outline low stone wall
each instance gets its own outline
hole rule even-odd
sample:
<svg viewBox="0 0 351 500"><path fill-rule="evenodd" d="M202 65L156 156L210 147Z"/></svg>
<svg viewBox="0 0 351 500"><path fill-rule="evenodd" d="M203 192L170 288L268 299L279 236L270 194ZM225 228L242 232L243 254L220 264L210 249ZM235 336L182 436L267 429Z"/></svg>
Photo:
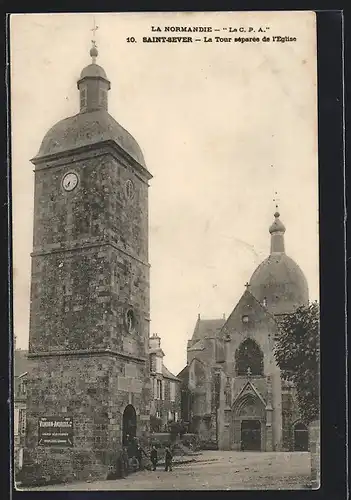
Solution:
<svg viewBox="0 0 351 500"><path fill-rule="evenodd" d="M311 422L309 426L309 439L311 459L311 477L312 489L318 489L320 486L320 420L316 420Z"/></svg>

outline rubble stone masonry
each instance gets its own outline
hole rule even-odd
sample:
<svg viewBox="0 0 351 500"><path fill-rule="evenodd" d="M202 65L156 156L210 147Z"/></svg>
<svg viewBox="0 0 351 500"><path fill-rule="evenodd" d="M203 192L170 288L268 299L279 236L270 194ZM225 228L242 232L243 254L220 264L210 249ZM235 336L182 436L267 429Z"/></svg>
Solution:
<svg viewBox="0 0 351 500"><path fill-rule="evenodd" d="M149 430L150 390L148 348L149 330L148 200L147 193L150 176L147 171L112 145L104 143L95 148L91 147L77 154L53 158L49 161L36 160L35 180L34 230L32 265L28 390L27 388L27 438L24 462L38 464L43 476L65 480L106 475L111 455L122 445L123 411L128 404L134 405L137 417L137 436L146 435ZM73 418L73 446L62 448L38 445L38 420L44 416L69 416ZM69 172L75 172L79 177L78 187L67 193L62 186L62 177Z"/></svg>

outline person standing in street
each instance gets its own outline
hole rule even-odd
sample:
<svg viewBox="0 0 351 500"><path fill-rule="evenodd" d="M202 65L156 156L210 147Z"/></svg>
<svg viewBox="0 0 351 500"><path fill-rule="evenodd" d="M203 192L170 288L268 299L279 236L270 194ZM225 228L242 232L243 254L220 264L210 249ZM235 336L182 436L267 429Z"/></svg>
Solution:
<svg viewBox="0 0 351 500"><path fill-rule="evenodd" d="M172 471L172 463L173 455L170 448L167 446L165 450L165 471Z"/></svg>
<svg viewBox="0 0 351 500"><path fill-rule="evenodd" d="M152 449L150 454L150 458L152 465L152 470L155 471L156 469L158 458L157 450L155 446L152 446Z"/></svg>
<svg viewBox="0 0 351 500"><path fill-rule="evenodd" d="M140 445L139 443L137 444L136 457L137 458L139 465L139 470L144 470L143 457L142 458L143 453L146 457L147 455L146 453Z"/></svg>

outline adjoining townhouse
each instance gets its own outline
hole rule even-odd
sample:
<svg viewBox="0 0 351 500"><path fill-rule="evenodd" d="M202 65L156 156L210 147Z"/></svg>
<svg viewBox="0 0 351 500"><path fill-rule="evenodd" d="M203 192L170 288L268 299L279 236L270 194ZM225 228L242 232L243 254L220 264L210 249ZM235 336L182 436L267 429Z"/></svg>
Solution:
<svg viewBox="0 0 351 500"><path fill-rule="evenodd" d="M152 396L150 415L161 420L162 422L160 430L164 430L167 426L168 422L173 421L177 421L180 419L181 389L181 380L171 373L166 367L163 362L164 353L161 347L161 339L156 333L149 340L150 374L152 390Z"/></svg>

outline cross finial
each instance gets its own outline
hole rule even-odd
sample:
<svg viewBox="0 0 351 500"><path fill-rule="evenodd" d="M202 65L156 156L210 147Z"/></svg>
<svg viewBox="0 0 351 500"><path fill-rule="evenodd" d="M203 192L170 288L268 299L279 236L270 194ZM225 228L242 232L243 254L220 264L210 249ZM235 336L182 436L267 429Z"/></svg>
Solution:
<svg viewBox="0 0 351 500"><path fill-rule="evenodd" d="M97 31L99 27L97 26L95 21L95 17L93 17L93 28L91 30L93 33L93 38L92 42L95 43L95 39L96 31Z"/></svg>
<svg viewBox="0 0 351 500"><path fill-rule="evenodd" d="M247 281L245 284L246 289L249 290L247 289L251 286L250 285Z"/></svg>

